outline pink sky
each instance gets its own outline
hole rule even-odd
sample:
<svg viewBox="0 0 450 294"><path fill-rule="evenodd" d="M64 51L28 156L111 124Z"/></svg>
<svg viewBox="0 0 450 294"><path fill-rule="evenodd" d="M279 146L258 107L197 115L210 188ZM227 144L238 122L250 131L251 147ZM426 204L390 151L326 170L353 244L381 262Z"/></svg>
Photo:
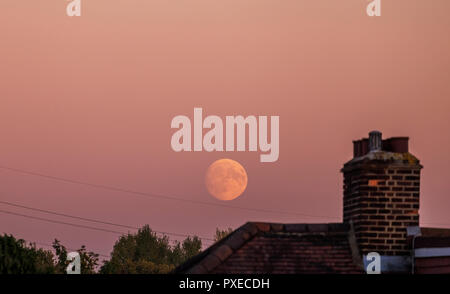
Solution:
<svg viewBox="0 0 450 294"><path fill-rule="evenodd" d="M383 1L382 17L370 18L365 13L366 0L335 1L331 0L214 0L119 0L83 0L82 17L67 18L64 0L33 1L1 0L0 8L0 165L83 181L204 202L222 203L208 195L204 183L204 175L208 165L217 159L227 157L238 161L246 168L249 178L247 192L227 205L330 217L312 217L241 210L146 197L76 185L0 170L0 199L29 206L135 226L149 224L155 230L212 236L216 228L237 227L247 221L298 222L339 222L342 215L342 176L338 171L352 155L352 140L365 136L372 128L382 131L384 136L410 136L410 151L419 158L424 166L422 177L420 219L423 226L450 227L450 132L450 2L446 0L423 1L409 0ZM259 153L174 153L170 146L170 119L181 114L192 117L194 107L202 107L206 115L280 115L280 157L276 163L259 163ZM86 244L89 249L108 255L116 239L116 235L36 221L0 213L0 230L28 240L49 243L56 237L72 248ZM95 226L99 225L29 211L0 204L2 210Z"/></svg>

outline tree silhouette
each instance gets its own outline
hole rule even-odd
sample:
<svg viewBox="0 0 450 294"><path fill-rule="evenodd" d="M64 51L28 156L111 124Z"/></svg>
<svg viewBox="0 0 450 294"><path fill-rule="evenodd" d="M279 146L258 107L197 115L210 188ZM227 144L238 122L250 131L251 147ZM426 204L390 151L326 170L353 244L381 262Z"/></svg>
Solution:
<svg viewBox="0 0 450 294"><path fill-rule="evenodd" d="M188 237L182 243L176 242L174 246L170 246L168 236L158 237L147 224L134 234L130 234L120 237L114 246L110 261L105 262L99 273L110 274L157 274L168 273L181 263L200 252L202 244L198 237Z"/></svg>
<svg viewBox="0 0 450 294"><path fill-rule="evenodd" d="M35 244L30 244L27 246L25 241L21 239L17 239L11 235L4 235L0 237L0 274L45 274L56 273L53 261L53 254L49 251L41 249L36 249Z"/></svg>
<svg viewBox="0 0 450 294"><path fill-rule="evenodd" d="M228 228L224 230L222 230L218 228L216 228L216 232L214 238L214 240L215 242L219 241L229 235L233 230L232 228Z"/></svg>
<svg viewBox="0 0 450 294"><path fill-rule="evenodd" d="M104 274L159 274L168 273L188 259L200 253L202 246L201 239L195 236L188 237L181 242L177 241L171 246L167 236L158 237L149 226L145 225L135 233L121 236L115 244L109 260L104 262L99 271ZM68 250L59 240L55 239L52 245L54 253L50 250L38 249L34 243L27 245L25 241L6 234L0 237L0 274L65 274L70 261L67 260ZM95 274L99 268L99 255L86 249L84 245L78 251L80 258L81 274Z"/></svg>

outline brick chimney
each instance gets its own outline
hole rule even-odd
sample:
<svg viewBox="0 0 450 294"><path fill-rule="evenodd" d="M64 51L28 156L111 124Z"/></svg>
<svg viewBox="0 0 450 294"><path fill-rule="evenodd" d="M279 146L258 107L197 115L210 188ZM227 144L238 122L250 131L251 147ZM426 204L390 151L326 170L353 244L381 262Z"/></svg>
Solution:
<svg viewBox="0 0 450 294"><path fill-rule="evenodd" d="M369 137L354 141L354 158L345 164L342 170L344 177L344 202L343 206L344 223L353 222L356 238L362 254L366 254L373 251L377 252L381 255L409 255L410 253L407 242L406 230L407 226L419 226L419 212L420 172L422 167L417 158L408 152L408 137L395 137L383 140L380 132L374 131L369 134Z"/></svg>

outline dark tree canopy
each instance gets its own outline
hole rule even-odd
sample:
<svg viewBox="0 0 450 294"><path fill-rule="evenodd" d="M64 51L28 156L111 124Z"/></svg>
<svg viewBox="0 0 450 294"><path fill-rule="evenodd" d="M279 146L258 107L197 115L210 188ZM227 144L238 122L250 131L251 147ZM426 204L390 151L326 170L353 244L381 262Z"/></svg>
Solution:
<svg viewBox="0 0 450 294"><path fill-rule="evenodd" d="M52 245L55 250L55 255L51 250L37 249L35 244L31 243L27 245L25 241L6 234L0 237L0 274L62 274L66 273L66 268L70 261L67 261L67 250L56 238ZM92 252L87 252L85 245L76 251L80 254L81 274L88 274L95 273L95 270L98 265L98 255Z"/></svg>
<svg viewBox="0 0 450 294"><path fill-rule="evenodd" d="M107 274L160 274L169 272L188 259L200 253L202 246L201 239L195 236L188 237L181 242L176 241L171 245L167 236L158 236L146 225L134 233L121 236L114 246L110 260L105 261L99 269L99 255L93 252L88 251L84 245L80 249L76 250L80 256L81 274L93 274L97 272ZM35 244L31 243L27 245L24 240L17 239L11 235L2 235L0 239L0 274L65 274L70 261L67 260L68 252L65 246L61 244L59 240L55 239L52 245L54 251L35 248Z"/></svg>
<svg viewBox="0 0 450 294"><path fill-rule="evenodd" d="M169 240L167 236L159 237L147 225L139 229L136 234L130 234L121 237L116 243L111 254L111 259L105 262L100 271L101 273L110 274L155 274L168 273L178 265L201 251L201 240L197 237L188 237L182 243L176 242L174 246L169 245Z"/></svg>
<svg viewBox="0 0 450 294"><path fill-rule="evenodd" d="M56 273L53 261L53 254L49 251L41 249L36 249L34 245L26 245L25 240L17 239L11 235L6 235L0 236L0 274L46 274Z"/></svg>

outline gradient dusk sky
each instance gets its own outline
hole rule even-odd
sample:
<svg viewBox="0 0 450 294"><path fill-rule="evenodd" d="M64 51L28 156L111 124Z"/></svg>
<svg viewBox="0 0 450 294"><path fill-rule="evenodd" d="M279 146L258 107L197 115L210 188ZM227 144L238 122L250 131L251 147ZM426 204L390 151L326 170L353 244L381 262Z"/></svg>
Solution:
<svg viewBox="0 0 450 294"><path fill-rule="evenodd" d="M352 140L366 136L373 128L382 131L384 137L410 136L410 150L422 163L420 222L422 226L450 227L450 0L382 0L382 17L366 16L367 0L82 0L82 16L69 18L65 13L66 0L1 0L0 8L0 165L80 181L208 203L224 204L207 193L204 182L205 171L214 160L226 157L240 162L248 173L248 187L242 196L225 204L260 210L276 210L280 213L240 209L135 195L62 182L0 169L0 200L28 206L133 226L148 224L155 230L212 237L216 228L237 227L248 221L292 222L340 222L342 215L342 175L338 170L352 157ZM170 145L172 117L180 114L192 117L194 107L202 107L205 115L280 115L280 157L276 163L260 163L259 152L173 152ZM118 235L29 219L0 212L0 233L10 233L27 240L50 244L56 237L71 249L83 244L100 254L109 254ZM54 216L0 204L0 210L115 230L123 229Z"/></svg>

